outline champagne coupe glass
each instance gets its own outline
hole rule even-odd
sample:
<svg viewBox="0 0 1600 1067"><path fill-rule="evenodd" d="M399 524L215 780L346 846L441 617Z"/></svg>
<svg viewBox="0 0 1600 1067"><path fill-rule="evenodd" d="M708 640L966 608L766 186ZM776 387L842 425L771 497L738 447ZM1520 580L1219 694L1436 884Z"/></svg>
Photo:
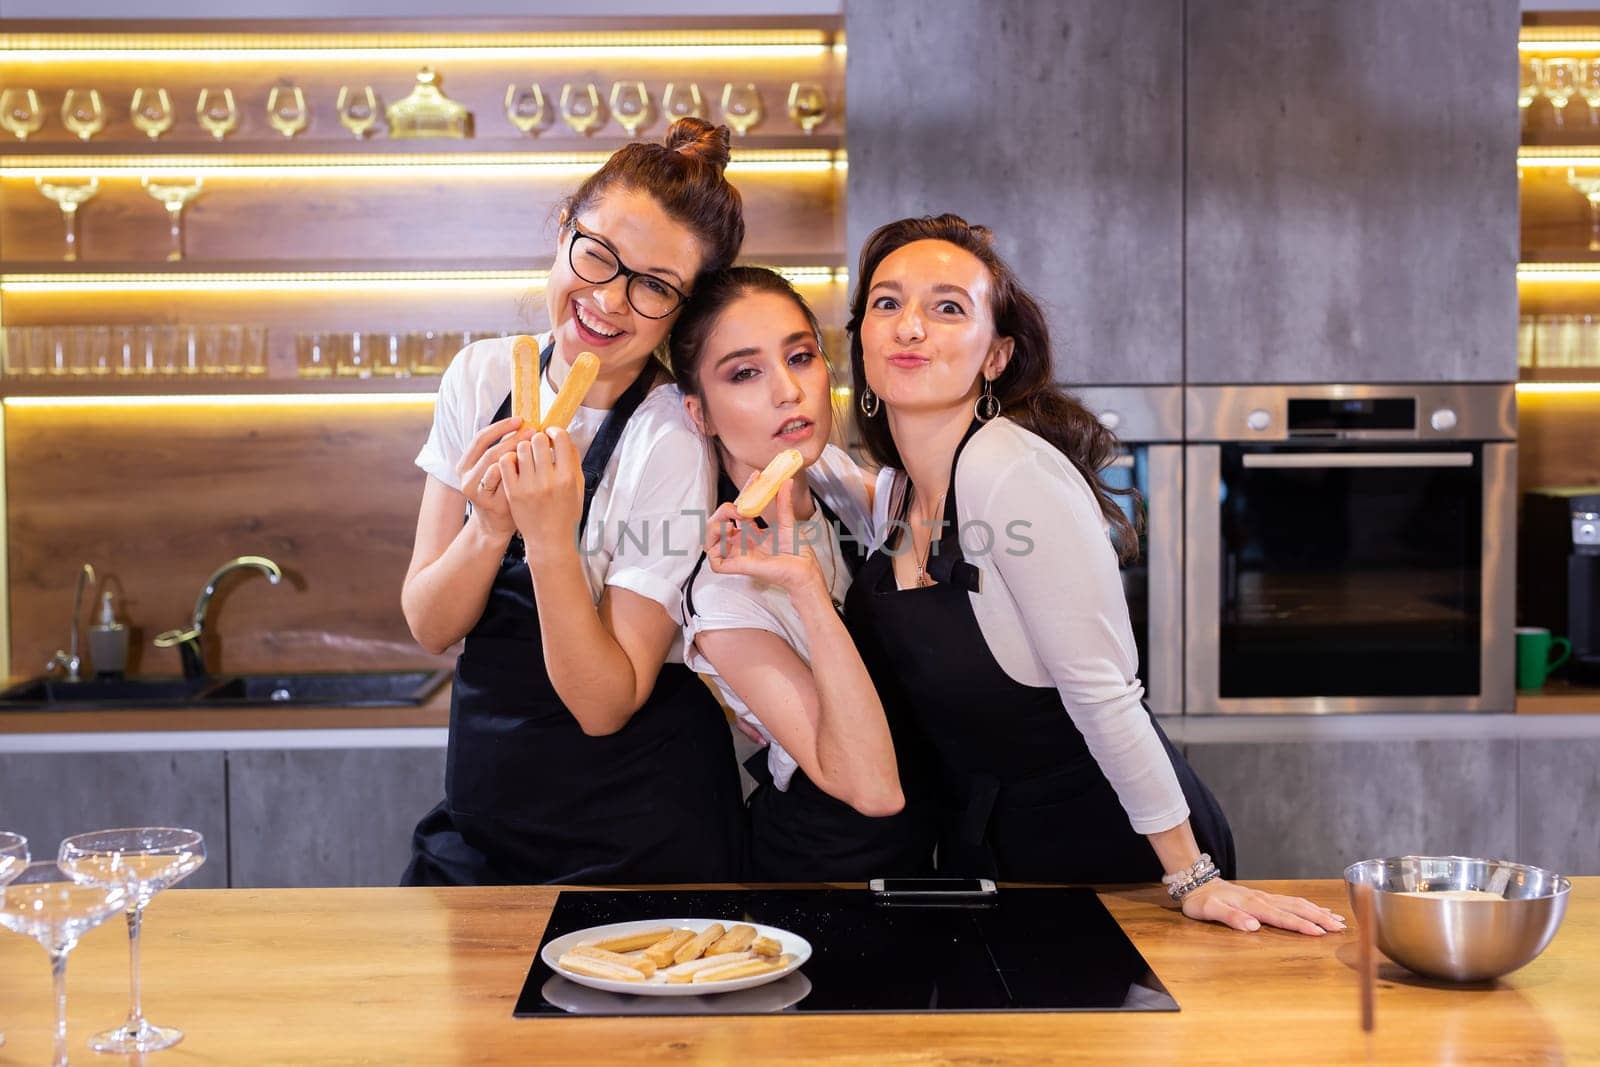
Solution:
<svg viewBox="0 0 1600 1067"><path fill-rule="evenodd" d="M309 115L303 90L296 85L273 87L269 93L267 107L270 124L287 138L292 138L305 129L309 123Z"/></svg>
<svg viewBox="0 0 1600 1067"><path fill-rule="evenodd" d="M663 113L671 120L687 117L706 118L706 110L703 98L698 84L694 82L669 82L665 87L662 102Z"/></svg>
<svg viewBox="0 0 1600 1067"><path fill-rule="evenodd" d="M143 911L158 892L170 887L198 869L207 858L203 835L196 831L177 828L147 827L95 831L66 838L60 845L58 866L81 885L124 891L130 948L131 1004L127 1020L117 1028L93 1035L88 1044L97 1051L120 1054L148 1052L170 1047L182 1039L181 1030L154 1025L143 1017L140 992L139 934Z"/></svg>
<svg viewBox="0 0 1600 1067"><path fill-rule="evenodd" d="M820 84L797 81L791 84L787 101L789 115L805 134L809 135L826 119L828 112L828 102L826 92Z"/></svg>
<svg viewBox="0 0 1600 1067"><path fill-rule="evenodd" d="M340 123L359 140L363 139L378 123L379 104L376 92L370 84L356 88L342 84L337 97L336 106Z"/></svg>
<svg viewBox="0 0 1600 1067"><path fill-rule="evenodd" d="M216 141L221 141L239 125L239 114L231 88L201 88L197 99L196 114L198 122Z"/></svg>
<svg viewBox="0 0 1600 1067"><path fill-rule="evenodd" d="M750 129L760 123L765 113L760 93L754 83L725 84L721 98L721 106L725 122L740 136L746 136Z"/></svg>
<svg viewBox="0 0 1600 1067"><path fill-rule="evenodd" d="M100 93L95 89L68 89L64 95L61 111L63 126L83 141L87 141L105 128L107 117Z"/></svg>
<svg viewBox="0 0 1600 1067"><path fill-rule="evenodd" d="M508 85L505 98L505 113L511 124L523 133L536 135L552 125L554 118L540 84L534 83L523 87L514 83Z"/></svg>
<svg viewBox="0 0 1600 1067"><path fill-rule="evenodd" d="M1551 105L1554 125L1558 128L1565 127L1565 110L1576 90L1576 60L1561 58L1546 60L1541 66L1539 88Z"/></svg>
<svg viewBox="0 0 1600 1067"><path fill-rule="evenodd" d="M25 140L30 134L38 132L43 126L44 118L37 93L32 88L8 88L0 92L0 126L12 133L19 140Z"/></svg>
<svg viewBox="0 0 1600 1067"><path fill-rule="evenodd" d="M8 832L0 832L0 891L29 864L30 857L27 839L21 835ZM4 1036L0 1033L0 1046L4 1045Z"/></svg>
<svg viewBox="0 0 1600 1067"><path fill-rule="evenodd" d="M594 82L581 83L567 83L563 85L560 101L560 110L564 121L576 132L585 136L591 135L605 124L606 118L600 92Z"/></svg>
<svg viewBox="0 0 1600 1067"><path fill-rule="evenodd" d="M147 175L141 178L141 183L148 195L162 204L168 212L170 221L171 246L167 256L167 261L181 261L184 255L183 212L187 204L199 196L203 188L203 180L199 175L190 178L178 177L161 177Z"/></svg>
<svg viewBox="0 0 1600 1067"><path fill-rule="evenodd" d="M0 926L36 939L49 955L52 969L56 1015L54 1034L54 1067L65 1067L68 1063L66 1039L66 992L65 975L68 956L81 937L120 911L128 903L129 891L122 885L91 886L78 884L54 862L38 862L28 865L0 893Z"/></svg>
<svg viewBox="0 0 1600 1067"><path fill-rule="evenodd" d="M98 178L48 177L40 175L35 178L35 185L43 195L57 204L63 214L65 226L65 261L77 261L79 257L76 219L79 207L97 195L99 185Z"/></svg>
<svg viewBox="0 0 1600 1067"><path fill-rule="evenodd" d="M651 108L647 88L642 81L627 81L614 83L609 99L611 111L631 139L636 137L640 129L649 123Z"/></svg>
<svg viewBox="0 0 1600 1067"><path fill-rule="evenodd" d="M154 141L170 130L174 123L174 113L170 96L164 87L139 87L134 90L131 103L131 120L134 126Z"/></svg>

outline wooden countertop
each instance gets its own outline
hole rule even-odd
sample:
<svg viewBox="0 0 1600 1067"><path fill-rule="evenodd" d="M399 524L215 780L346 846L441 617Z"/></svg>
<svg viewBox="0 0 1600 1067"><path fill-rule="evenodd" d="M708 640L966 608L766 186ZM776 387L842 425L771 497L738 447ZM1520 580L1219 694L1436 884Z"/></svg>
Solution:
<svg viewBox="0 0 1600 1067"><path fill-rule="evenodd" d="M1600 688L1574 685L1563 679L1549 681L1543 689L1535 691L1518 691L1516 698L1516 711L1520 714L1569 714L1600 713Z"/></svg>
<svg viewBox="0 0 1600 1067"><path fill-rule="evenodd" d="M1577 879L1564 926L1539 960L1497 983L1460 987L1418 979L1390 963L1380 969L1374 1035L1360 1031L1353 932L1313 939L1271 931L1248 935L1188 920L1162 904L1159 888L1121 889L1101 896L1183 1008L1175 1013L874 1015L605 1019L513 1019L511 1011L555 896L549 888L258 890L174 890L156 899L147 913L143 937L144 1004L153 1021L186 1029L186 1040L159 1060L175 1067L205 1063L873 1064L1116 1063L1188 1064L1593 1062L1600 1054L1600 878ZM84 1044L90 1033L121 1021L126 1011L126 933L115 920L86 936L68 964L70 1051L79 1064L99 1062ZM0 1022L7 1034L0 1064L46 1063L52 1019L47 958L36 944L0 930ZM1256 883L1263 888L1300 895L1349 914L1341 882Z"/></svg>

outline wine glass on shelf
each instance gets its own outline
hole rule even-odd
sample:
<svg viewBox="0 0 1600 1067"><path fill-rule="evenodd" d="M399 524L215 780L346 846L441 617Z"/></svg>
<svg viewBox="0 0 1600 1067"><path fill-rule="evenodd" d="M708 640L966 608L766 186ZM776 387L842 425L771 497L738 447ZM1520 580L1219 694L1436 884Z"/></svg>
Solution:
<svg viewBox="0 0 1600 1067"><path fill-rule="evenodd" d="M88 1042L95 1051L119 1054L150 1052L172 1046L182 1040L182 1030L154 1025L143 1016L141 1001L139 939L143 911L157 893L174 885L201 867L206 857L205 839L198 831L178 828L146 827L95 831L69 837L61 842L57 865L80 885L123 891L130 944L131 1005L128 1017L120 1027L93 1035Z"/></svg>
<svg viewBox="0 0 1600 1067"><path fill-rule="evenodd" d="M30 857L27 839L19 834L8 832L0 832L0 891L29 864ZM4 1045L4 1035L0 1032L0 1046Z"/></svg>
<svg viewBox="0 0 1600 1067"><path fill-rule="evenodd" d="M788 112L792 120L808 135L812 134L817 126L826 119L828 111L828 102L826 92L820 84L798 81L791 84L788 96Z"/></svg>
<svg viewBox="0 0 1600 1067"><path fill-rule="evenodd" d="M759 90L754 83L730 83L725 84L721 98L721 104L724 120L738 135L745 136L755 126L761 122L764 115L764 107Z"/></svg>
<svg viewBox="0 0 1600 1067"><path fill-rule="evenodd" d="M269 123L286 138L292 138L307 128L309 121L309 115L303 90L297 85L279 86L270 89L267 105Z"/></svg>
<svg viewBox="0 0 1600 1067"><path fill-rule="evenodd" d="M591 135L605 124L606 118L600 92L593 82L579 83L567 83L563 85L560 101L560 109L563 120L576 132L585 136Z"/></svg>
<svg viewBox="0 0 1600 1067"><path fill-rule="evenodd" d="M1550 102L1554 126L1562 129L1565 125L1565 110L1576 90L1576 60L1564 58L1545 60L1541 65L1538 86L1541 93Z"/></svg>
<svg viewBox="0 0 1600 1067"><path fill-rule="evenodd" d="M101 94L95 89L68 89L64 95L61 111L63 126L83 141L88 141L105 128L107 118Z"/></svg>
<svg viewBox="0 0 1600 1067"><path fill-rule="evenodd" d="M10 132L20 141L43 128L44 117L37 93L31 88L14 88L0 90L0 126Z"/></svg>
<svg viewBox="0 0 1600 1067"><path fill-rule="evenodd" d="M626 81L614 83L609 99L611 111L631 139L636 137L640 129L649 123L650 115L650 101L647 89L642 81Z"/></svg>
<svg viewBox="0 0 1600 1067"><path fill-rule="evenodd" d="M508 85L505 97L505 114L513 126L523 133L536 135L552 125L554 119L541 86L535 83L524 86L513 83Z"/></svg>
<svg viewBox="0 0 1600 1067"><path fill-rule="evenodd" d="M187 177L146 175L141 178L141 183L147 194L164 206L169 214L171 245L166 258L170 261L181 261L184 257L183 213L186 206L201 194L204 180L199 176Z"/></svg>
<svg viewBox="0 0 1600 1067"><path fill-rule="evenodd" d="M669 82L665 87L662 100L662 108L669 121L687 117L704 119L706 115L705 104L698 84L694 82Z"/></svg>
<svg viewBox="0 0 1600 1067"><path fill-rule="evenodd" d="M1579 92L1587 105L1589 126L1600 126L1600 59L1591 59L1580 64Z"/></svg>
<svg viewBox="0 0 1600 1067"><path fill-rule="evenodd" d="M1590 174L1581 174L1574 168L1569 168L1567 174L1568 183L1588 200L1590 212L1590 235L1588 244L1589 250L1600 251L1600 175Z"/></svg>
<svg viewBox="0 0 1600 1067"><path fill-rule="evenodd" d="M175 117L170 96L164 87L139 87L134 90L131 103L130 116L133 125L153 140L157 139L173 127Z"/></svg>
<svg viewBox="0 0 1600 1067"><path fill-rule="evenodd" d="M196 112L197 121L216 141L221 141L238 126L240 116L231 87L201 88L197 99Z"/></svg>
<svg viewBox="0 0 1600 1067"><path fill-rule="evenodd" d="M77 217L78 209L97 194L99 187L98 177L50 177L41 175L35 177L35 185L44 196L57 204L63 215L65 227L65 261L77 261L79 257L77 229Z"/></svg>
<svg viewBox="0 0 1600 1067"><path fill-rule="evenodd" d="M377 125L379 110L379 100L371 84L355 88L341 84L336 101L336 107L340 123L360 141Z"/></svg>
<svg viewBox="0 0 1600 1067"><path fill-rule="evenodd" d="M1519 79L1518 102L1523 126L1528 124L1532 105L1539 95L1539 83L1542 64L1538 58L1524 58L1519 65Z"/></svg>
<svg viewBox="0 0 1600 1067"><path fill-rule="evenodd" d="M123 885L80 885L55 862L35 862L23 868L9 885L0 890L0 926L38 941L50 957L56 1010L53 1065L63 1067L68 1064L66 1037L66 966L69 954L81 937L127 906L129 893Z"/></svg>

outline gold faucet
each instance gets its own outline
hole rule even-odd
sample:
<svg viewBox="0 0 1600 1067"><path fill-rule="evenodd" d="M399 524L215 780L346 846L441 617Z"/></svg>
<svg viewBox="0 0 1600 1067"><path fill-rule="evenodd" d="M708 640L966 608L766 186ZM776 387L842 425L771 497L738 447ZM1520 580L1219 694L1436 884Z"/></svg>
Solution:
<svg viewBox="0 0 1600 1067"><path fill-rule="evenodd" d="M282 569L272 560L259 556L241 556L227 562L211 574L198 597L189 627L165 631L154 638L155 646L161 648L179 647L185 678L205 677L207 673L200 641L203 634L209 604L221 579L235 570L253 568L264 573L271 584L277 585L282 579Z"/></svg>

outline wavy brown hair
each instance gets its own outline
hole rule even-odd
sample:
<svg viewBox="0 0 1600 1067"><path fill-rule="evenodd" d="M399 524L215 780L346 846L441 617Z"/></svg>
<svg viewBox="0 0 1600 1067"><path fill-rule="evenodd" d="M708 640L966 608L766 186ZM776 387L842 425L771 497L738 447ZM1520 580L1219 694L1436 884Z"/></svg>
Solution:
<svg viewBox="0 0 1600 1067"><path fill-rule="evenodd" d="M848 325L854 395L861 397L867 388L860 331L874 274L883 260L899 248L923 240L943 241L969 252L983 263L992 278L990 308L997 336L1014 341L1010 360L992 387L1003 415L1041 437L1065 455L1088 483L1110 528L1120 561L1126 562L1138 556L1138 534L1099 474L1118 451L1118 439L1078 400L1054 380L1051 340L1043 310L993 247L991 231L953 214L902 219L882 226L871 234L861 250ZM866 418L857 406L853 412L860 438L872 458L882 465L905 469L885 417Z"/></svg>

